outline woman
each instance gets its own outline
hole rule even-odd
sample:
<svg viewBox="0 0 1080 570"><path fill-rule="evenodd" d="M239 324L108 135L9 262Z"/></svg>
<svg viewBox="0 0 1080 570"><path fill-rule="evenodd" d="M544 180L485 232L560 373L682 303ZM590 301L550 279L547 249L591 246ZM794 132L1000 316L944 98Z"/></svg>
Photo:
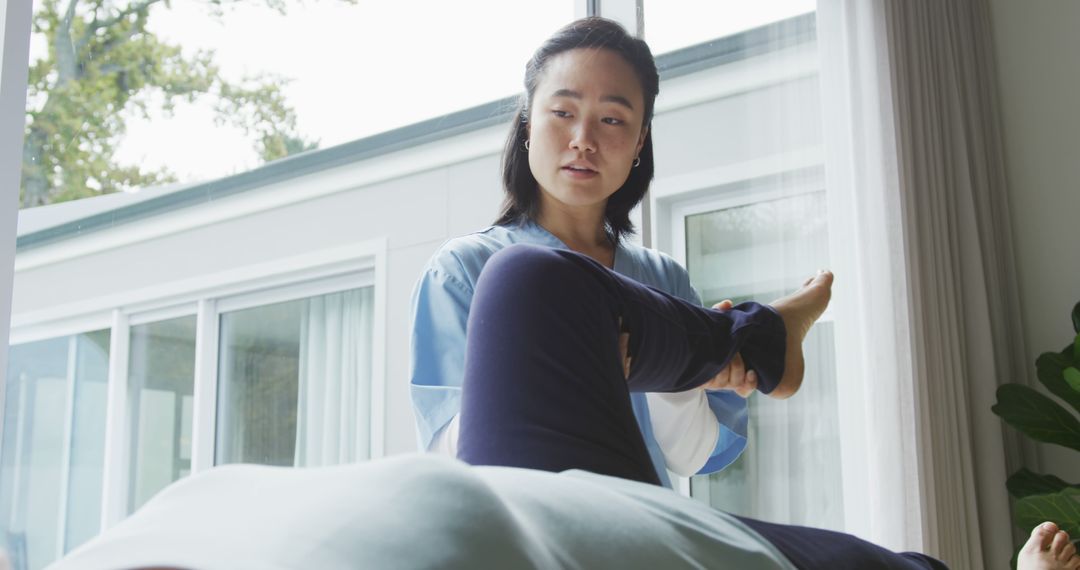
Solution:
<svg viewBox="0 0 1080 570"><path fill-rule="evenodd" d="M490 256L510 244L525 243L578 252L619 273L699 306L685 270L664 254L627 244L622 239L633 230L628 213L643 197L654 174L650 125L659 79L648 45L627 36L619 26L603 20L585 20L565 28L540 48L526 69L525 94L504 151L503 178L508 197L502 214L494 227L447 242L431 260L415 290L411 389L419 429L421 449L436 449L456 456L460 421L461 386L464 376L466 322L479 275ZM746 444L746 404L743 398L755 390L757 379L737 355L726 369L699 389L684 392L632 393L631 406L657 478L669 488L668 469L684 476L720 470L739 456Z"/></svg>
<svg viewBox="0 0 1080 570"><path fill-rule="evenodd" d="M566 26L541 46L526 67L525 92L503 155L504 209L494 227L446 242L431 260L415 289L411 387L422 449L442 451L472 464L560 471L575 469L668 486L667 469L683 475L713 472L731 463L746 445L746 396L756 390L784 399L797 391L803 376L801 340L829 302L832 275L825 271L807 280L799 291L768 306L749 303L702 309L683 268L662 254L623 242L632 228L628 213L643 198L653 174L651 120L659 79L649 48L610 21L589 17ZM740 519L801 568L945 568L940 562L917 553L895 554L847 534Z"/></svg>

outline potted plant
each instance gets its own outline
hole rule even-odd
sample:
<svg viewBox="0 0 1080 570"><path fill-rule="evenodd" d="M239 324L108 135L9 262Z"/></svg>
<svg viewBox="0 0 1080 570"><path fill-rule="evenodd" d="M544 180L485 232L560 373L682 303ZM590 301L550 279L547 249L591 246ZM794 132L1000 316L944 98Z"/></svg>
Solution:
<svg viewBox="0 0 1080 570"><path fill-rule="evenodd" d="M1049 392L1071 407L1071 411L1053 399L1028 386L1012 383L1002 384L996 392L997 402L991 410L1006 422L1029 437L1042 442L1060 445L1080 452L1080 421L1073 412L1080 413L1080 302L1072 310L1072 322L1076 335L1068 346L1060 352L1045 352L1036 359L1037 378ZM1007 479L1008 492L1016 501L1014 507L1014 523L1026 533L1043 521L1054 521L1074 539L1080 538L1080 481L1069 482L1052 475L1035 473L1023 467Z"/></svg>

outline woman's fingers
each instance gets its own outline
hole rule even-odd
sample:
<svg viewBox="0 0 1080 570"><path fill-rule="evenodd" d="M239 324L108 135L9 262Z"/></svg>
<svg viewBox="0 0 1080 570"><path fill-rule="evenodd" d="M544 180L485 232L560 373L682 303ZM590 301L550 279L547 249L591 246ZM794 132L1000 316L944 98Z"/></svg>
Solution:
<svg viewBox="0 0 1080 570"><path fill-rule="evenodd" d="M728 310L732 308L733 304L731 300L726 299L712 306L712 308L716 310Z"/></svg>
<svg viewBox="0 0 1080 570"><path fill-rule="evenodd" d="M746 398L753 394L757 387L757 381L756 374L746 369L744 361L738 353L729 364L731 371L730 389L734 391L741 397Z"/></svg>
<svg viewBox="0 0 1080 570"><path fill-rule="evenodd" d="M747 371L741 355L737 355L715 376L702 386L706 389L713 390L730 390L745 398L750 396L757 388L757 375L752 371Z"/></svg>
<svg viewBox="0 0 1080 570"><path fill-rule="evenodd" d="M754 371L747 371L745 364L740 354L736 354L728 364L715 376L703 385L704 389L715 390L730 390L735 392L740 396L744 398L748 397L756 391L758 379ZM724 311L729 310L734 306L732 300L726 299L713 305L712 309Z"/></svg>
<svg viewBox="0 0 1080 570"><path fill-rule="evenodd" d="M740 354L736 353L727 366L730 370L729 388L738 392L745 383L746 378L745 377L746 373L745 366Z"/></svg>
<svg viewBox="0 0 1080 570"><path fill-rule="evenodd" d="M730 381L730 374L731 372L730 367L724 367L720 372L704 385L705 388L715 390L728 389Z"/></svg>
<svg viewBox="0 0 1080 570"><path fill-rule="evenodd" d="M746 379L741 388L735 390L738 395L744 398L747 398L755 392L757 388L757 374L752 370L746 372Z"/></svg>

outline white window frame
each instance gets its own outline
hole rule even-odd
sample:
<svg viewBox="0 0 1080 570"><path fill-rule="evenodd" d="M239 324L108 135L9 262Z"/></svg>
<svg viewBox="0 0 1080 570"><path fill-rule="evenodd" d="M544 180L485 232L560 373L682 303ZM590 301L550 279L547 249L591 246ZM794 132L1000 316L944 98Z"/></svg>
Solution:
<svg viewBox="0 0 1080 570"><path fill-rule="evenodd" d="M196 348L192 427L192 475L213 466L216 422L219 317L221 313L364 287L374 287L371 405L369 410L371 459L382 457L385 453L387 263L388 243L384 237L237 268L220 273L84 301L64 308L72 316L56 319L53 311L21 316L11 329L11 345L79 334L107 328L111 329L102 498L102 532L126 517L130 462L131 425L128 404L128 367L131 327L184 316L196 315ZM64 553L61 543L57 557ZM70 444L64 453L70 456Z"/></svg>
<svg viewBox="0 0 1080 570"><path fill-rule="evenodd" d="M214 465L215 457L219 359L220 317L226 313L308 298L360 288L375 286L374 276L370 270L361 270L319 280L302 282L244 293L218 299L206 299L200 306L205 314L199 322L199 332L205 333L206 342L200 345L197 339L196 365L201 381L195 384L203 389L195 396L192 440L192 474ZM368 422L372 422L377 408L385 404L376 402L374 386L375 378L373 373L372 399ZM371 424L371 445L373 450L376 439L381 440L381 434L376 435L376 424ZM194 425L199 425L201 429L196 434Z"/></svg>

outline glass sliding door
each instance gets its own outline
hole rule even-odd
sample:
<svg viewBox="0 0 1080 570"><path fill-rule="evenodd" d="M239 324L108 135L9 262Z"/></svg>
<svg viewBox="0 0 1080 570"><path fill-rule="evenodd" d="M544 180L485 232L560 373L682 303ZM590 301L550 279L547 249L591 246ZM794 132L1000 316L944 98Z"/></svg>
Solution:
<svg viewBox="0 0 1080 570"><path fill-rule="evenodd" d="M0 544L8 553L14 568L39 569L97 533L100 523L105 417L105 390L108 378L109 330L103 330L16 345L10 347L3 414L2 455L0 459Z"/></svg>
<svg viewBox="0 0 1080 570"><path fill-rule="evenodd" d="M150 323L130 326L130 351L128 375L129 389L128 395L131 441L128 511L133 512L164 487L190 473L191 458L191 428L195 357L196 317L192 315Z"/></svg>

